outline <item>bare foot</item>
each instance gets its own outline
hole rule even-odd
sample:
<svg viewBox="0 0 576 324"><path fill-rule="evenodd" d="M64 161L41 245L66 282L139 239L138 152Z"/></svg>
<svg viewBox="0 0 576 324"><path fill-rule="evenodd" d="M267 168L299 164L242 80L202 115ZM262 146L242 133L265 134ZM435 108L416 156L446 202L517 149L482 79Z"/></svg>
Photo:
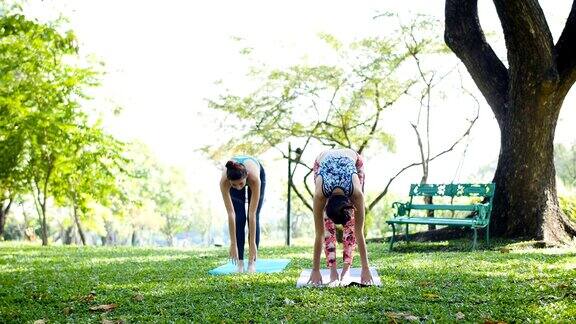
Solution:
<svg viewBox="0 0 576 324"><path fill-rule="evenodd" d="M255 262L250 262L249 261L248 266L247 272L250 273L255 273L256 271L255 266Z"/></svg>
<svg viewBox="0 0 576 324"><path fill-rule="evenodd" d="M243 273L244 271L244 264L242 260L239 260L236 266L237 266L236 269L238 273Z"/></svg>

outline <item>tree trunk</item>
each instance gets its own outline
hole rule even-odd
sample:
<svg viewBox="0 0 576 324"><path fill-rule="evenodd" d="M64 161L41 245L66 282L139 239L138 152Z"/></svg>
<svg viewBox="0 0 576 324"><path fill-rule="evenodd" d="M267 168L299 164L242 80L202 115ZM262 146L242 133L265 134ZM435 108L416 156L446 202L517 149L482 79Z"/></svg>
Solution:
<svg viewBox="0 0 576 324"><path fill-rule="evenodd" d="M131 245L134 246L132 247L137 246L137 233L136 229L134 229L131 237Z"/></svg>
<svg viewBox="0 0 576 324"><path fill-rule="evenodd" d="M73 240L73 236L72 235L74 227L75 226L69 226L68 228L64 229L61 236L62 240L62 243L65 245L71 245Z"/></svg>
<svg viewBox="0 0 576 324"><path fill-rule="evenodd" d="M47 197L48 187L49 181L52 171L52 167L48 167L47 174L45 179L43 179L43 185L41 189L37 179L34 179L32 184L31 182L32 194L33 194L36 208L39 215L39 221L41 229L42 246L48 246L48 232L46 215Z"/></svg>
<svg viewBox="0 0 576 324"><path fill-rule="evenodd" d="M8 203L5 207L4 205L4 201L0 202L0 240L2 239L4 232L5 224L7 215L9 211L13 200L11 198L8 202Z"/></svg>
<svg viewBox="0 0 576 324"><path fill-rule="evenodd" d="M420 184L426 184L427 182L429 161L427 161L423 160L424 171L423 174ZM425 204L432 204L433 202L433 197L431 196L425 196L424 195L423 200ZM434 212L434 210L427 210L426 213L427 217L435 217ZM428 226L428 230L431 231L436 229L436 225L430 224Z"/></svg>
<svg viewBox="0 0 576 324"><path fill-rule="evenodd" d="M84 247L85 245L86 247L86 242L84 233L82 229L81 225L77 212L77 206L74 204L73 208L74 218L75 223L77 227L79 236Z"/></svg>
<svg viewBox="0 0 576 324"><path fill-rule="evenodd" d="M34 232L34 229L30 227L29 227L24 230L24 235L27 240L31 242L35 241L36 240L36 236Z"/></svg>
<svg viewBox="0 0 576 324"><path fill-rule="evenodd" d="M424 199L425 204L431 204L433 203L433 199L432 196L425 196ZM427 217L435 217L434 210L427 210ZM428 226L428 230L434 230L436 229L436 225L432 224L429 224Z"/></svg>
<svg viewBox="0 0 576 324"><path fill-rule="evenodd" d="M556 188L553 145L554 133L558 115L553 112L558 112L561 104L553 98L542 97L531 101L527 98L515 103L513 108L508 111L512 112L500 121L501 137L501 148L496 173L494 179L497 188L491 222L491 233L498 236L513 237L523 237L550 242L569 242L572 236L576 236L576 228L561 211L559 207Z"/></svg>
<svg viewBox="0 0 576 324"><path fill-rule="evenodd" d="M48 233L46 215L46 200L45 198L43 204L41 204L41 232L42 246L47 246L48 244Z"/></svg>
<svg viewBox="0 0 576 324"><path fill-rule="evenodd" d="M0 239L1 241L4 233L4 230L6 218L6 213L5 215L3 206L0 206Z"/></svg>
<svg viewBox="0 0 576 324"><path fill-rule="evenodd" d="M556 124L564 98L576 80L576 0L573 4L562 34L555 45L541 7L537 0L493 0L503 29L509 67L504 65L487 42L479 22L477 0L446 0L445 41L464 64L493 111L501 131L501 146L497 169L494 179L496 186L491 222L491 232L499 236L535 239L553 243L569 243L576 234L576 228L560 210L557 197L553 159L553 143Z"/></svg>
<svg viewBox="0 0 576 324"><path fill-rule="evenodd" d="M116 244L116 238L113 225L112 222L105 220L104 222L104 226L106 231L106 235L102 237L102 245L107 245L112 246Z"/></svg>

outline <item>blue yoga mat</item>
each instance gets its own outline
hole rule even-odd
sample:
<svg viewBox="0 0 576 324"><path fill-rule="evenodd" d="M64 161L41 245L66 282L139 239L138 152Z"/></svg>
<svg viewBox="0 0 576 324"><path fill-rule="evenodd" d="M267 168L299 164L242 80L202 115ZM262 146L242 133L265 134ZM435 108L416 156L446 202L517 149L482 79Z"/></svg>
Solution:
<svg viewBox="0 0 576 324"><path fill-rule="evenodd" d="M257 259L255 267L257 273L274 273L283 271L290 261L290 259ZM209 274L216 275L231 274L236 273L236 266L230 262L226 264L218 267L209 271ZM245 269L247 266L247 261L245 261Z"/></svg>

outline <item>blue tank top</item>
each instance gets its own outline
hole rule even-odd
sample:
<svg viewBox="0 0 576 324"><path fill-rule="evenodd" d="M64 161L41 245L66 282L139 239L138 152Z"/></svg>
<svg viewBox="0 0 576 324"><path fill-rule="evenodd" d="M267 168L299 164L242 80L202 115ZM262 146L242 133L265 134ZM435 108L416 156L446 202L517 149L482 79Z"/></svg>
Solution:
<svg viewBox="0 0 576 324"><path fill-rule="evenodd" d="M258 160L250 156L244 155L238 155L240 156L236 156L232 157L232 161L233 160L244 165L246 160L250 160L254 161L260 168L260 164Z"/></svg>
<svg viewBox="0 0 576 324"><path fill-rule="evenodd" d="M339 188L343 190L346 196L352 196L353 188L352 176L357 173L355 162L347 156L332 155L328 155L319 164L318 174L322 176L323 185L322 190L325 197L329 197L336 188Z"/></svg>

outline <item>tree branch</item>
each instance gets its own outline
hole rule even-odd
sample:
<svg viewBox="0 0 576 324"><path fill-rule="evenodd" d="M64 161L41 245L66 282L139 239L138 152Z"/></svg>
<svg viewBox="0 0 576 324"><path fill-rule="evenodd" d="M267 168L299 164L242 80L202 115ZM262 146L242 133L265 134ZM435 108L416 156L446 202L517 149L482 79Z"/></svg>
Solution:
<svg viewBox="0 0 576 324"><path fill-rule="evenodd" d="M11 198L9 198L9 201L7 205L4 209L3 213L5 214L3 215L7 215L11 207L13 202L14 202L14 200L11 196Z"/></svg>
<svg viewBox="0 0 576 324"><path fill-rule="evenodd" d="M293 182L290 182L290 184L292 188L299 198L307 208L311 211L313 211L313 209L311 205L309 204L308 200L304 198L302 194L298 191L297 187L295 186Z"/></svg>
<svg viewBox="0 0 576 324"><path fill-rule="evenodd" d="M413 163L402 168L395 176L390 179L384 189L368 206L368 210L372 210L375 206L387 193L390 185L393 181L395 179L402 173L408 169L415 166L422 165L422 161L417 163ZM453 150L457 144L459 144L465 137L469 135L471 130L475 123L478 119L479 115L478 116L478 112L474 119L470 121L470 125L460 138L453 143L450 147L443 151L442 151L431 158L430 157L429 162L430 162L443 155Z"/></svg>
<svg viewBox="0 0 576 324"><path fill-rule="evenodd" d="M479 117L479 109L474 119L470 121L470 124L468 128L460 138L452 144L452 146L445 150L437 154L428 161L431 161L442 155L451 151L455 148L455 146L461 142L464 138L470 134L472 128Z"/></svg>
<svg viewBox="0 0 576 324"><path fill-rule="evenodd" d="M554 48L553 39L543 12L537 0L517 0L513 1L505 0L493 0L503 29L506 44L508 60L511 78L516 80L513 84L522 84L526 82L534 82L534 75L533 71L538 71L537 77L542 77L542 80L552 80L556 82L558 77L554 60Z"/></svg>
<svg viewBox="0 0 576 324"><path fill-rule="evenodd" d="M376 113L372 126L368 135L369 135L362 143L359 148L357 152L361 155L363 151L366 147L370 138L372 137L376 130L379 122L380 114L384 108L383 107L380 102L379 82L375 82L375 96L374 100L376 107L377 112Z"/></svg>
<svg viewBox="0 0 576 324"><path fill-rule="evenodd" d="M314 195L310 189L307 183L307 179L313 171L313 169L310 169L304 177L304 184L305 188L310 196L312 199Z"/></svg>
<svg viewBox="0 0 576 324"><path fill-rule="evenodd" d="M423 163L413 163L407 166L406 166L396 173L396 175L391 178L390 178L383 191L369 204L367 209L369 210L369 211L373 209L378 202L387 194L390 184L401 174L408 169L414 166L416 166L421 164Z"/></svg>
<svg viewBox="0 0 576 324"><path fill-rule="evenodd" d="M35 177L34 179L30 181L31 192L33 196L34 200L34 205L38 214L39 224L42 224L42 211L40 205L41 199L40 197L41 191L38 184L38 181Z"/></svg>
<svg viewBox="0 0 576 324"><path fill-rule="evenodd" d="M428 172L428 165L429 157L426 159L420 134L416 125L411 123L411 125L414 130L416 134L418 144L421 158L421 164L423 168L423 177L421 182L422 182L427 178Z"/></svg>
<svg viewBox="0 0 576 324"><path fill-rule="evenodd" d="M557 55L556 63L558 72L560 77L560 85L565 95L569 90L576 80L576 1L574 1L564 29L555 47Z"/></svg>
<svg viewBox="0 0 576 324"><path fill-rule="evenodd" d="M293 163L296 163L297 165L301 165L305 167L310 170L312 169L306 164L300 161L300 159L291 159L289 160ZM283 151L282 153L284 158L287 159L288 159L288 156L284 155ZM291 175L293 176L295 170L293 171Z"/></svg>
<svg viewBox="0 0 576 324"><path fill-rule="evenodd" d="M463 63L495 114L497 118L503 115L506 109L505 105L507 101L507 93L509 81L508 71L486 40L478 19L477 0L446 0L445 15L446 15L445 26L445 42Z"/></svg>

